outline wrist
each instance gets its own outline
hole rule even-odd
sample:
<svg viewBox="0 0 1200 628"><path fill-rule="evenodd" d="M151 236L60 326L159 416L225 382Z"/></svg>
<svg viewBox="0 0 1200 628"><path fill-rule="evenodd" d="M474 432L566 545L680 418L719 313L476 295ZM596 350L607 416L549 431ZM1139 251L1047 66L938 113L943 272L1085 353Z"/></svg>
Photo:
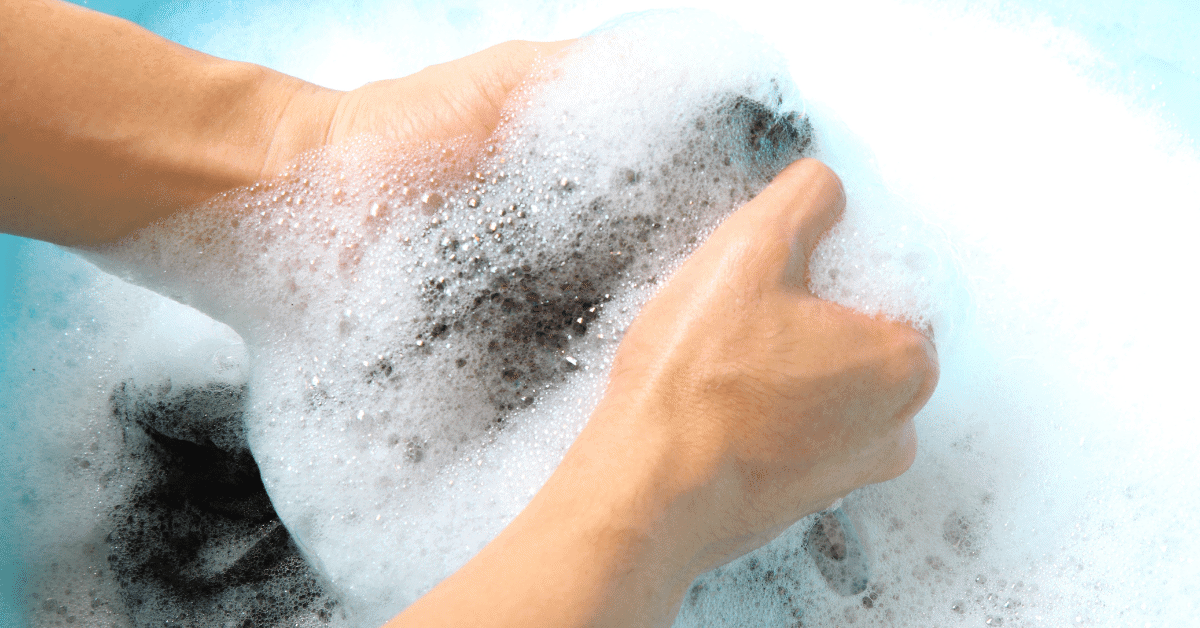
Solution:
<svg viewBox="0 0 1200 628"><path fill-rule="evenodd" d="M643 495L644 513L654 513L647 521L649 528L655 530L660 547L655 549L681 567L678 577L689 583L700 575L756 548L778 535L783 530L759 524L754 505L746 501L747 492L745 470L736 463L737 454L729 449L729 438L715 429L721 423L711 416L721 410L712 408L705 410L695 404L680 404L648 380L641 387L622 391L618 386L611 389L583 432L585 436L591 428L610 434L625 434L620 449L609 453L612 460L635 457L647 461L641 471L628 474L627 482Z"/></svg>
<svg viewBox="0 0 1200 628"><path fill-rule="evenodd" d="M0 3L0 19L8 28L0 45L0 84L5 95L4 114L0 119L0 184L0 230L66 245L88 246L114 242L146 226L229 189L253 183L322 141L321 116L331 115L336 94L253 64L222 60L179 46L129 22L66 3Z"/></svg>
<svg viewBox="0 0 1200 628"><path fill-rule="evenodd" d="M630 626L669 626L688 586L701 571L697 566L698 545L686 506L690 495L673 480L671 455L650 432L623 432L615 420L603 430L585 430L570 449L560 466L526 509L501 536L501 543L535 543L547 552L546 560L567 567L560 577L566 591L578 592L562 597L575 600L576 609L567 609L561 625ZM593 417L589 425L603 424L606 417ZM574 613L595 620L577 622Z"/></svg>
<svg viewBox="0 0 1200 628"><path fill-rule="evenodd" d="M680 594L697 576L711 568L706 559L711 550L703 528L712 516L707 506L713 490L720 490L718 454L689 449L686 440L668 431L667 408L656 408L649 404L611 403L611 396L598 408L543 492L557 491L583 517L605 528L622 531L630 538L631 556L649 569L665 589L678 588Z"/></svg>
<svg viewBox="0 0 1200 628"><path fill-rule="evenodd" d="M688 496L677 494L669 481L670 459L648 433L624 433L617 429L590 429L605 417L594 417L555 472L522 513L465 566L396 618L390 626L478 626L567 627L670 626L691 580L701 572L695 563L697 545L683 504ZM630 422L612 422L604 427L619 427Z"/></svg>
<svg viewBox="0 0 1200 628"><path fill-rule="evenodd" d="M258 174L259 179L272 177L280 174L303 155L326 146L330 143L333 122L346 94L263 68L267 75L263 78L259 92L260 106L268 116L264 123L270 131L264 136L261 147L261 163Z"/></svg>

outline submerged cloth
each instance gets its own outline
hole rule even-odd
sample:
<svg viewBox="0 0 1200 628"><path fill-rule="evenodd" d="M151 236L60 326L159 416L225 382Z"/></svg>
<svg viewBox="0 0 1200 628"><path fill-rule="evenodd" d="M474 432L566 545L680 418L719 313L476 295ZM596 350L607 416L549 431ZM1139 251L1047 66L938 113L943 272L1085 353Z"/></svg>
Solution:
<svg viewBox="0 0 1200 628"><path fill-rule="evenodd" d="M248 627L294 624L304 619L329 620L338 602L325 593L274 511L240 428L246 388L216 385L172 391L169 384L147 391L128 382L118 385L110 397L113 415L126 429L127 454L152 468L131 492L128 503L115 506L108 541L108 563L133 626L195 625Z"/></svg>

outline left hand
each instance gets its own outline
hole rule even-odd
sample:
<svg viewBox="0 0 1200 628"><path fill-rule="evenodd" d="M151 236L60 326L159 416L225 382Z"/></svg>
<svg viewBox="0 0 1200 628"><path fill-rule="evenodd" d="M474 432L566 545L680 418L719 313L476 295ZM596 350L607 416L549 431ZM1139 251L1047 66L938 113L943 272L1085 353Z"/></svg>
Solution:
<svg viewBox="0 0 1200 628"><path fill-rule="evenodd" d="M437 143L454 140L466 142L468 148L482 144L491 136L501 119L501 112L510 93L533 75L540 61L552 57L574 41L555 42L509 41L454 61L428 67L407 77L373 82L348 92L334 92L306 84L296 89L296 95L285 109L262 170L263 177L278 174L303 153L318 148L343 144L357 136L372 135L402 145Z"/></svg>

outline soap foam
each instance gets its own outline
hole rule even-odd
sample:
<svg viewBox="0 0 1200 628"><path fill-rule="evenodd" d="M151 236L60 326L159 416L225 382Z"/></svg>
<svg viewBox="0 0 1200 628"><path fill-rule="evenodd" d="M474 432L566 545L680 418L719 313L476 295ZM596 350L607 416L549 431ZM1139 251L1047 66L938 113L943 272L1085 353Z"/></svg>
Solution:
<svg viewBox="0 0 1200 628"><path fill-rule="evenodd" d="M278 512L302 548L365 624L385 620L462 564L516 515L557 464L597 401L613 351L638 308L721 219L753 196L812 143L812 128L778 58L758 41L691 14L657 14L607 27L544 69L544 76L517 94L493 144L477 156L456 145L397 148L370 139L314 157L279 179L223 196L204 210L153 228L107 254L145 283L230 321L248 341L253 363L246 419L248 439Z"/></svg>
<svg viewBox="0 0 1200 628"><path fill-rule="evenodd" d="M704 576L686 597L677 625L1149 625L1186 625L1197 612L1196 458L1187 361L1198 349L1181 269L1189 269L1200 166L1155 118L1085 78L1093 53L1072 34L1041 23L1011 25L887 2L802 6L752 26L783 51L810 104L778 89L812 124L814 154L829 162L847 183L848 213L813 261L814 289L854 307L928 325L937 339L943 367L939 391L917 419L922 448L912 470L894 482L857 491L844 504L869 557L871 578L862 594L844 598L826 584L804 545L809 518L760 551ZM501 429L441 425L430 434L379 434L406 417L382 418L345 402L391 376L383 353L339 339L368 331L450 375L419 390L431 410L456 411L441 395L456 385L449 356L415 354L412 347L433 321L404 321L408 336L383 324L387 310L425 313L427 268L393 262L434 259L435 238L403 250L394 243L430 225L399 223L385 244L368 225L371 210L399 211L434 191L448 210L469 210L470 186L448 184L445 154L383 166L371 153L389 149L365 144L302 166L287 184L275 182L235 196L259 222L231 252L204 245L205 254L238 260L235 272L203 261L169 272L224 288L213 295L165 277L138 279L234 324L253 351L252 414L284 421L312 416L305 408L277 408L310 392L299 384L317 378L340 406L321 421L340 420L331 438L310 438L285 426L250 426L251 438L278 507L310 559L354 609L352 624L384 616L457 566L518 510L549 472L594 403L615 333L653 289L625 276L568 354L578 362L527 408L510 410ZM212 355L179 359L154 320L177 320L181 330L207 326L93 270L39 250L44 276L78 278L26 293L27 362L46 375L6 375L21 395L10 399L28 435L20 485L37 487L20 513L45 533L34 555L57 556L60 571L44 575L54 602L38 616L58 618L58 603L86 619L85 586L96 586L120 622L120 597L89 572L88 534L125 493L78 469L80 452L120 450L108 411L111 394L134 365L158 360L174 381L221 380L193 369ZM565 135L584 119L552 127L502 191L544 197L564 169L581 172L576 195L600 194L611 179L589 178L591 169L652 159L641 148L631 160L595 138L626 146L632 134L594 131L576 145ZM706 110L697 100L672 112L660 107L680 95L656 90L641 111L660 121ZM161 239L159 255L191 264L199 247L179 244L177 232ZM392 205L378 184L409 175L413 200ZM332 209L313 224L291 217L285 208L318 200ZM679 83L670 64L630 66L640 79ZM497 404L468 390L461 403L486 421ZM285 466L298 455L320 459L327 476ZM598 155L582 165L552 161L575 150ZM377 482L398 462L409 485ZM557 24L596 23L585 6ZM100 468L139 477L114 454ZM397 288L375 295L354 286L388 281ZM558 112L535 106L525 111L549 125ZM160 385L163 373L147 368L141 390ZM453 41L487 42L495 33L473 31ZM372 583L353 578L357 569L396 580ZM569 232L574 223L559 215L549 224ZM337 292L349 299L334 308L322 300ZM328 249L317 233L338 226Z"/></svg>

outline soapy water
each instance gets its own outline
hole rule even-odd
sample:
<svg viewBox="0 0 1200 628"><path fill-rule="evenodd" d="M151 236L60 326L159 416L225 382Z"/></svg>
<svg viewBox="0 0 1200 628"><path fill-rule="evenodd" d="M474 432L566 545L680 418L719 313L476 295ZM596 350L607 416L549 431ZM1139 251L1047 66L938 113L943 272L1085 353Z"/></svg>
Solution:
<svg viewBox="0 0 1200 628"><path fill-rule="evenodd" d="M43 250L32 263L57 282L27 285L22 325L26 362L9 368L11 416L23 417L22 514L45 528L36 540L34 623L145 624L187 618L187 607L130 602L136 569L113 565L112 512L162 488L161 464L196 441L237 458L242 436L227 420L244 406L245 435L291 546L253 495L245 498L259 528L232 531L182 559L267 597L240 603L236 587L220 602L267 622L368 624L397 610L469 557L527 501L586 418L622 326L719 217L752 195L794 148L831 162L847 183L849 212L817 253L811 276L818 292L863 310L908 318L937 336L944 368L940 390L917 421L923 447L914 468L900 480L855 492L835 520L858 539L838 550L830 514L807 519L765 549L702 577L686 596L678 625L835 625L851 621L880 625L1184 625L1195 610L1194 456L1185 445L1194 432L1180 392L1187 375L1161 346L1187 356L1197 347L1177 297L1188 217L1173 215L1196 205L1194 157L1167 147L1153 122L1087 83L1065 62L995 25L892 6L890 27L958 45L970 63L987 63L987 45L1005 45L1010 57L982 82L963 77L955 92L991 97L957 103L926 74L879 75L933 60L911 43L872 71L845 59L826 63L873 89L868 98L809 64L795 42L784 43L782 62L752 37L721 34L717 44L677 50L681 42L643 37L649 30L697 43L715 36L702 19L660 17L616 29L626 36L577 54L562 81L532 92L509 140L478 160L440 154L381 166L370 143L306 163L286 178L216 201L241 204L237 239L203 246L204 214L162 228L116 256L141 269L137 279L232 323L242 337L196 313ZM1121 218L1124 207L1154 207L1177 222L1172 234ZM841 587L826 576L842 563L862 563L868 582ZM1118 300L1133 285L1157 300L1153 315ZM1045 88L1036 106L1007 95L1026 80ZM888 86L897 94L936 93L949 104L877 98ZM956 127L956 107L992 124ZM272 559L245 560L238 538ZM479 176L456 182L445 164ZM894 44L868 19L858 27ZM534 293L540 311L510 297ZM725 177L710 186L693 168ZM568 80L571 67L595 83ZM556 267L570 286L546 278ZM835 23L814 8L813 23Z"/></svg>
<svg viewBox="0 0 1200 628"><path fill-rule="evenodd" d="M754 197L780 169L809 151L813 130L777 59L750 37L719 31L708 21L683 14L637 19L600 34L545 70L548 77L513 98L513 117L496 132L501 139L475 156L454 145L411 149L403 160L371 141L314 158L278 180L216 199L208 208L146 231L134 242L103 252L100 264L131 273L137 281L221 316L245 337L255 368L251 375L245 423L249 443L277 512L309 559L326 576L356 623L381 623L457 568L513 518L566 451L599 395L612 353L639 306L725 215ZM688 69L722 64L728 69L696 75ZM660 37L665 24L683 26L676 37Z"/></svg>

